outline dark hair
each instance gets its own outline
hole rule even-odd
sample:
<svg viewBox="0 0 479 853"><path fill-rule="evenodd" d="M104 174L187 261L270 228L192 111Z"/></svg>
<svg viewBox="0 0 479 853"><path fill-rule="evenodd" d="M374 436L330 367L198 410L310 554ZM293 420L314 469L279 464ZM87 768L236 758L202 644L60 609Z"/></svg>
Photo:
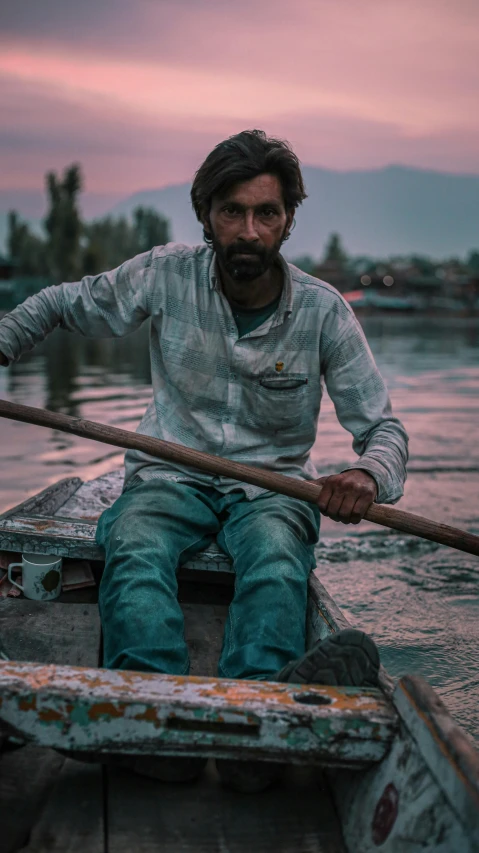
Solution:
<svg viewBox="0 0 479 853"><path fill-rule="evenodd" d="M191 201L198 220L201 221L202 214L209 212L213 195L223 193L237 183L246 181L265 173L277 175L281 183L285 207L288 212L297 208L307 196L304 185L299 161L288 142L267 136L263 130L246 130L228 138L215 146L196 173L191 190Z"/></svg>

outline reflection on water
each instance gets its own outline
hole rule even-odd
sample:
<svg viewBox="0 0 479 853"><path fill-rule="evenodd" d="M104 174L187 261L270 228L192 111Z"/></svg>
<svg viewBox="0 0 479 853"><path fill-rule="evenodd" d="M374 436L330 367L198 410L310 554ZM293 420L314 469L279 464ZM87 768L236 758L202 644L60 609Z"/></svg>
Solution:
<svg viewBox="0 0 479 853"><path fill-rule="evenodd" d="M479 671L476 654L479 640L479 559L411 537L405 537L368 523L352 528L325 519L318 549L318 572L325 585L355 623L369 631L379 643L384 663L395 676L407 672L423 674L434 684L455 716L479 738ZM479 533L479 321L419 317L376 317L363 320L370 345L390 388L395 412L404 422L410 436L410 472L401 508ZM59 330L34 351L8 370L0 369L0 397L130 429L135 429L151 396L147 326L124 339L88 340ZM87 480L120 466L123 457L119 450L58 432L3 420L0 424L0 511L60 478L74 474ZM321 474L339 470L354 459L350 436L338 425L331 402L325 397L314 455Z"/></svg>

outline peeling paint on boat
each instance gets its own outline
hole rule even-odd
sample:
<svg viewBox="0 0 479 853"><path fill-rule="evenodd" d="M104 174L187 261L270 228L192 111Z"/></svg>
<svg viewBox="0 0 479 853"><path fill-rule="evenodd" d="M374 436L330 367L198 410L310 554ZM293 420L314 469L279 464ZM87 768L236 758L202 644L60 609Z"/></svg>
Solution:
<svg viewBox="0 0 479 853"><path fill-rule="evenodd" d="M380 760L387 752L397 726L396 716L390 704L379 690L239 681L222 679L179 676L163 676L155 674L5 662L0 665L0 719L24 736L44 745L66 749L157 753L208 747L219 754L234 754L248 746L256 755L292 761L358 767Z"/></svg>

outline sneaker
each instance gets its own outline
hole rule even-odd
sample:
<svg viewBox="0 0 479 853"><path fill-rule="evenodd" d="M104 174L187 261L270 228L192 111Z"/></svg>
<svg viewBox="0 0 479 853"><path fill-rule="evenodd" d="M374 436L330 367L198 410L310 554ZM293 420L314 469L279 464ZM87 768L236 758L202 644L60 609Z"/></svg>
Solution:
<svg viewBox="0 0 479 853"><path fill-rule="evenodd" d="M352 628L340 631L319 642L302 657L286 665L275 677L277 681L302 684L320 684L336 686L376 687L378 683L380 660L376 645L368 635L361 631Z"/></svg>
<svg viewBox="0 0 479 853"><path fill-rule="evenodd" d="M337 686L376 687L378 683L380 660L376 645L368 635L356 629L344 629L319 642L302 657L289 663L270 680L300 684L319 684ZM216 766L223 785L241 793L257 793L269 787L280 778L286 765L268 762L241 761L217 759Z"/></svg>

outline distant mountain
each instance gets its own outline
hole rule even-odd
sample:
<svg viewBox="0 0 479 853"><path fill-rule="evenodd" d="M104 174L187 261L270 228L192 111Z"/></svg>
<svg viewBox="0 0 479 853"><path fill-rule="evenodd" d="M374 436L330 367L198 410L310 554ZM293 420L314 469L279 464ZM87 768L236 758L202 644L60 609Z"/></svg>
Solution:
<svg viewBox="0 0 479 853"><path fill-rule="evenodd" d="M342 172L307 166L303 170L309 197L297 213L297 225L284 250L288 258L306 254L319 258L330 233L336 231L342 236L346 250L353 255L363 254L381 256L414 252L439 258L453 255L464 256L472 249L479 249L479 175L448 174L393 165L379 170ZM174 240L192 245L202 241L202 230L195 218L189 199L189 183L136 193L110 207L108 213L129 215L137 205L152 206L170 219ZM0 215L3 207L0 193Z"/></svg>
<svg viewBox="0 0 479 853"><path fill-rule="evenodd" d="M474 248L479 248L479 176L447 174L392 165L381 170L340 172L313 167L303 167L308 197L296 215L297 225L284 250L289 258L309 253L314 257L320 256L330 232L336 231L341 235L348 253L378 256L415 252L440 258L455 254L462 256ZM139 204L152 206L170 218L175 241L193 244L202 241L202 231L191 208L188 183L136 193L115 206L111 212L128 214Z"/></svg>
<svg viewBox="0 0 479 853"><path fill-rule="evenodd" d="M193 245L203 242L202 230L191 207L190 194L190 184L171 185L157 190L147 190L135 193L117 204L110 210L111 215L130 215L136 206L140 205L156 209L170 220L172 237L175 241Z"/></svg>

